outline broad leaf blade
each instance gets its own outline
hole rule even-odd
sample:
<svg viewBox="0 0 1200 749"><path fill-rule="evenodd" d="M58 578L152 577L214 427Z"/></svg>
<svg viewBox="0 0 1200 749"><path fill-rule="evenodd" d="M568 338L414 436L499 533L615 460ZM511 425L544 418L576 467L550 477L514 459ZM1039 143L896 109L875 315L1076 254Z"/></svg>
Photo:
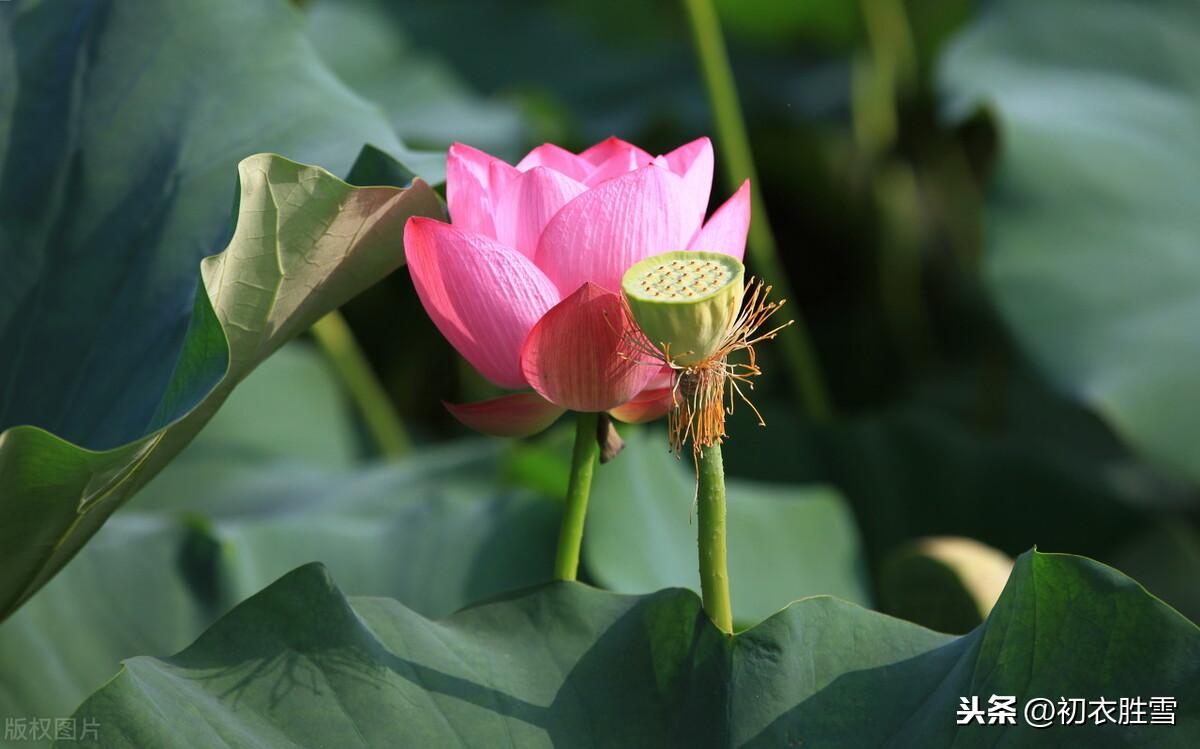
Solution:
<svg viewBox="0 0 1200 749"><path fill-rule="evenodd" d="M15 2L0 6L0 69L7 72L0 101L0 305L0 446L0 619L46 581L121 502L178 451L254 361L301 327L317 308L329 309L401 254L395 242L358 252L353 268L313 267L293 274L277 298L294 314L250 321L258 342L231 352L197 270L201 259L224 248L232 230L229 209L237 162L258 151L282 152L345 174L366 141L394 154L404 151L381 112L351 92L328 71L306 39L301 18L284 3L231 0L183 4L155 0L139 3L97 2L69 8L59 3ZM393 208L397 225L405 213L439 211L428 189L420 186ZM223 320L240 324L239 311L217 306ZM238 272L254 266L243 256ZM340 286L324 289L327 277Z"/></svg>
<svg viewBox="0 0 1200 749"><path fill-rule="evenodd" d="M356 433L343 392L322 353L297 341L283 347L242 382L197 438L128 505L116 513L68 565L0 628L0 716L66 717L119 669L121 660L138 654L168 655L185 647L228 610L298 565L318 560L327 565L348 594L394 597L425 616L444 617L469 603L550 578L561 504L525 492L495 488L503 446L484 439L416 452L408 459L371 468L353 460Z"/></svg>
<svg viewBox="0 0 1200 749"><path fill-rule="evenodd" d="M104 452L91 452L58 439L35 427L19 426L0 434L1 542L8 555L0 572L0 600L7 615L54 574L120 505L181 450L211 416L238 381L282 343L403 262L400 240L405 220L412 215L439 215L441 206L435 194L419 179L411 188L353 188L322 169L263 154L241 162L242 186L238 226L226 252L203 262L204 285L176 369L157 411L165 425L128 445ZM215 384L211 375L216 361L226 368Z"/></svg>
<svg viewBox="0 0 1200 749"><path fill-rule="evenodd" d="M667 746L922 746L1061 745L1186 746L1200 737L1200 634L1194 626L1115 571L1082 558L1031 553L1019 560L1007 590L986 623L969 635L954 639L829 597L805 598L741 635L725 637L704 616L695 595L674 589L642 597L614 595L569 582L553 584L466 609L443 622L430 622L391 600L344 598L320 566L301 567L235 610L187 650L170 659L138 658L81 706L75 718L99 721L99 747L184 743L190 746L545 746L560 745ZM1019 698L1174 695L1178 702L1176 726L1082 725L1039 730L1023 725L955 725L960 697L995 693Z"/></svg>
<svg viewBox="0 0 1200 749"><path fill-rule="evenodd" d="M337 82L314 54L295 13L283 4L219 0L201 5L154 1L139 3L87 3L73 9L52 3L5 3L3 28L16 59L9 106L0 117L12 130L0 147L0 220L6 240L0 308L0 429L33 424L93 451L111 449L144 436L173 377L193 312L199 260L223 250L233 229L228 205L237 193L236 164L256 152L276 152L345 175L366 141L392 152L402 148L380 113Z"/></svg>
<svg viewBox="0 0 1200 749"><path fill-rule="evenodd" d="M892 619L855 610L832 599L814 600L774 618L740 641L742 674L782 702L799 704L776 717L754 704L752 691L733 703L732 713L755 715L732 735L735 745L776 746L799 740L814 746L1084 746L1190 746L1200 735L1200 630L1115 570L1077 556L1030 553L1019 559L1004 593L985 623L968 635L953 640ZM956 725L960 697L978 696L985 709L992 694L1017 696L1019 705L1032 698L1078 697L1092 701L1101 697L1169 695L1178 698L1177 726L1090 724L1033 728L1018 714L1016 725ZM805 654L794 658L761 656L782 641Z"/></svg>

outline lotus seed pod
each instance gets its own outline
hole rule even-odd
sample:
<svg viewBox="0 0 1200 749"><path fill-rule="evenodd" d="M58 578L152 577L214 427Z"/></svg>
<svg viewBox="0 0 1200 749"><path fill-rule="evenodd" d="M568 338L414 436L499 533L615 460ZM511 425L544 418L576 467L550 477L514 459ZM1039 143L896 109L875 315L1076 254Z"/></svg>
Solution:
<svg viewBox="0 0 1200 749"><path fill-rule="evenodd" d="M622 289L636 322L651 343L661 348L669 347L669 355L674 364L688 367L703 361L716 352L730 331L740 311L744 289L744 266L733 257L718 253L695 251L674 251L650 257L632 266L623 276Z"/></svg>

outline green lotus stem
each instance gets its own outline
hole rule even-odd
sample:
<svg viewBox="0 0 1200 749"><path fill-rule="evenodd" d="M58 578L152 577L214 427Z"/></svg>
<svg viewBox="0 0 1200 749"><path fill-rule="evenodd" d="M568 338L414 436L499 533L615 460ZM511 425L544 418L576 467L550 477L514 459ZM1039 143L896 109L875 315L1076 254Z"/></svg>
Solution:
<svg viewBox="0 0 1200 749"><path fill-rule="evenodd" d="M597 437L599 413L579 413L577 417L575 441L563 518L558 541L554 573L556 580L576 580L588 503L592 480L600 449Z"/></svg>
<svg viewBox="0 0 1200 749"><path fill-rule="evenodd" d="M704 609L715 624L725 633L733 633L733 621L727 562L726 535L726 496L721 448L718 443L701 449L697 461L697 500L699 563L702 597Z"/></svg>
<svg viewBox="0 0 1200 749"><path fill-rule="evenodd" d="M370 435L381 455L388 457L403 456L412 447L408 434L395 408L355 339L352 331L341 314L335 310L320 319L311 329L313 336L333 366L359 412Z"/></svg>
<svg viewBox="0 0 1200 749"><path fill-rule="evenodd" d="M735 190L743 179L750 179L753 187L751 194L752 216L747 245L749 254L760 276L770 279L781 297L787 299L795 299L780 260L765 208L734 79L717 15L711 0L683 0L690 20L695 45L714 117L717 136L730 188ZM783 353L800 405L814 422L828 422L834 413L808 330L796 308L792 307L791 312L795 320L792 331L779 337Z"/></svg>

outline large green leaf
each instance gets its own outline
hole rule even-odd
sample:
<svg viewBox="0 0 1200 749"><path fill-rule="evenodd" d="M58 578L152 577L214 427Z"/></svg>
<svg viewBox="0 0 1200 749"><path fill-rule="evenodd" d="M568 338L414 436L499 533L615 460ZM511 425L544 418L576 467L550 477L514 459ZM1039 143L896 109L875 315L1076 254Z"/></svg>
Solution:
<svg viewBox="0 0 1200 749"><path fill-rule="evenodd" d="M74 443L95 450L111 449L140 437L161 417L160 403L172 380L192 317L199 260L224 248L231 231L230 201L236 196L236 164L256 152L277 152L345 175L365 141L392 151L400 147L382 115L343 87L315 57L295 14L281 2L174 3L154 0L139 3L107 2L71 7L56 3L16 2L0 6L0 45L13 68L0 97L0 122L9 132L0 142L0 221L4 234L5 271L0 282L0 401L0 429L19 424L36 425Z"/></svg>
<svg viewBox="0 0 1200 749"><path fill-rule="evenodd" d="M282 2L153 2L83 4L22 2L0 5L0 64L7 71L0 106L0 241L5 259L0 281L0 468L0 618L6 616L68 560L109 514L188 442L239 378L289 336L399 264L398 232L407 214L440 210L428 188L352 190L319 170L264 156L243 162L242 225L224 256L205 262L204 290L198 291L200 260L229 242L235 166L254 151L277 150L345 173L366 140L394 152L402 148L379 111L350 93L315 57L296 14Z"/></svg>
<svg viewBox="0 0 1200 749"><path fill-rule="evenodd" d="M771 484L733 479L727 481L730 571L735 619L743 625L758 622L799 597L828 594L866 605L870 599L866 568L853 515L836 490L828 486ZM665 587L686 587L699 592L694 501L696 481L690 460L677 460L668 452L666 435L657 430L629 431L626 451L596 472L584 546L586 569L602 586L623 593L649 593ZM727 453L740 449L736 440L727 445Z"/></svg>
<svg viewBox="0 0 1200 749"><path fill-rule="evenodd" d="M63 566L114 510L179 452L211 416L235 384L282 343L311 325L316 319L400 265L403 257L399 243L404 222L411 214L437 215L440 210L436 196L420 181L411 188L353 188L323 170L269 155L258 155L241 162L242 189L238 225L226 251L203 261L203 282L169 380L161 391L141 390L142 397L157 405L145 426L126 435L130 442L97 452L69 442L38 425L16 426L0 434L0 542L6 553L0 570L0 615L8 614ZM60 350L51 337L34 349ZM23 315L16 317L28 330L35 326ZM124 386L138 391L144 383L123 382ZM53 382L29 387L51 390ZM158 319L146 319L143 324L155 328ZM103 381L120 381L113 371Z"/></svg>
<svg viewBox="0 0 1200 749"><path fill-rule="evenodd" d="M298 565L317 560L327 564L350 594L395 597L426 616L444 616L480 598L549 578L560 505L525 492L496 489L493 481L503 449L498 443L481 441L422 451L408 461L368 469L351 460L356 431L348 421L339 386L318 352L293 342L266 361L239 386L201 434L122 511L114 515L68 566L0 627L0 716L66 716L118 669L121 659L139 654L168 654L185 647L227 610Z"/></svg>
<svg viewBox="0 0 1200 749"><path fill-rule="evenodd" d="M1199 214L1192 199L1200 155L1200 5L1190 0L997 0L962 37L943 61L942 77L959 113L984 103L996 114L1002 148L987 206L986 283L1019 341L1058 383L1095 408L1136 447L1165 466L1200 480L1200 446L1193 434L1200 417L1200 294Z"/></svg>
<svg viewBox="0 0 1200 749"><path fill-rule="evenodd" d="M469 608L440 623L427 620L390 599L345 599L320 566L301 567L235 610L186 650L170 659L136 658L76 711L77 722L96 721L99 736L88 745L110 747L185 745L194 747L305 746L883 746L1193 746L1200 736L1200 631L1112 569L1078 557L1028 554L1020 560L1002 598L984 626L961 638L948 637L829 597L805 598L741 635L726 637L708 622L692 592L669 590L642 597L611 594L572 583L553 584ZM1077 725L1039 730L1023 725L955 725L961 696L1039 697L1173 696L1178 701L1178 725Z"/></svg>
<svg viewBox="0 0 1200 749"><path fill-rule="evenodd" d="M296 565L319 560L330 567L354 594L395 597L428 616L444 616L475 600L550 578L559 513L556 505L528 493L488 489L485 478L494 472L496 450L477 445L422 454L418 460L351 474L314 471L295 464L257 470L225 486L213 513L202 512L203 493L184 498L185 511L144 510L135 506L116 514L68 566L0 627L0 716L65 716L118 669L121 659L144 653L169 654L188 644L221 614Z"/></svg>

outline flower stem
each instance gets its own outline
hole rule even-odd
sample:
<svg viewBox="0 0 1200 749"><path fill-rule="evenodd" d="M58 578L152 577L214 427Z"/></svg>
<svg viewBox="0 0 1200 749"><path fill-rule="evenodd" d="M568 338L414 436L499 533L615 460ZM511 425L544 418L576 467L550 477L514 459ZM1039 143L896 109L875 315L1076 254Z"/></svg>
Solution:
<svg viewBox="0 0 1200 749"><path fill-rule="evenodd" d="M600 450L597 438L598 413L578 413L577 418L576 433L563 519L560 531L554 571L555 578L561 580L576 580L584 527L592 479Z"/></svg>
<svg viewBox="0 0 1200 749"><path fill-rule="evenodd" d="M398 457L407 452L411 444L403 424L386 392L357 343L350 328L341 314L336 309L314 323L311 331L317 343L325 353L346 388L378 450L384 457Z"/></svg>
<svg viewBox="0 0 1200 749"><path fill-rule="evenodd" d="M730 189L736 189L743 179L751 179L752 220L749 228L748 251L759 275L770 280L783 299L795 299L780 259L765 208L734 79L716 12L711 0L684 0L691 25L696 49L713 113L718 140ZM827 423L834 413L813 347L807 327L793 306L796 323L788 334L780 336L780 343L802 408L813 421Z"/></svg>
<svg viewBox="0 0 1200 749"><path fill-rule="evenodd" d="M724 632L733 633L733 622L727 563L726 538L726 498L721 448L718 443L702 449L697 459L697 498L699 563L703 604L705 610L714 623Z"/></svg>

